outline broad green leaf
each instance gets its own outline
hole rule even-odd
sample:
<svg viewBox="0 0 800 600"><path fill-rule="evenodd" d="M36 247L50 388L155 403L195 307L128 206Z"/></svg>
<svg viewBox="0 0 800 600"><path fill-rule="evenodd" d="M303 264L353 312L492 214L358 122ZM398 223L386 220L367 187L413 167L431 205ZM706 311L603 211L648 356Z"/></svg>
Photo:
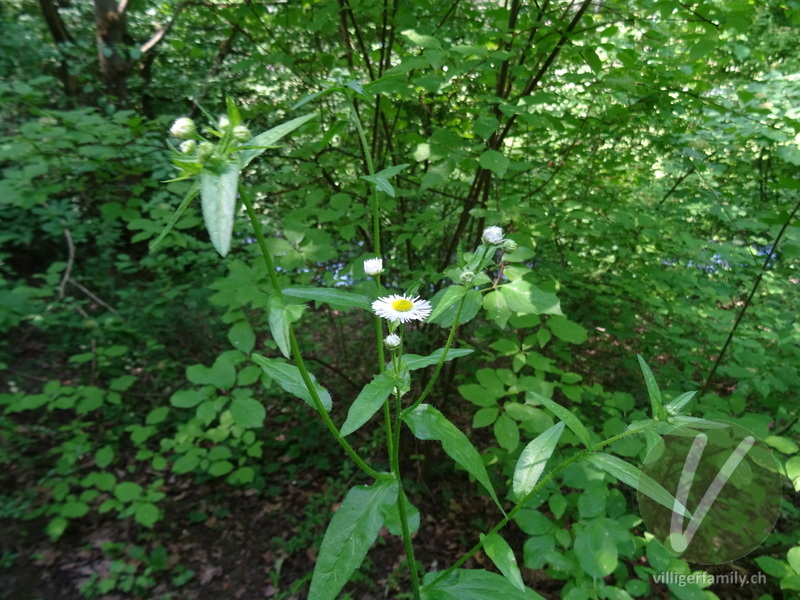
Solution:
<svg viewBox="0 0 800 600"><path fill-rule="evenodd" d="M399 536L402 535L402 531L398 506L397 501L387 512L384 525L391 534ZM408 501L404 494L401 494L410 533L412 534L419 530L420 523L420 514L418 509Z"/></svg>
<svg viewBox="0 0 800 600"><path fill-rule="evenodd" d="M266 415L266 411L263 405L259 402L251 398L242 397L244 398L234 398L231 402L230 409L231 415L235 424L247 428L257 428L262 426Z"/></svg>
<svg viewBox="0 0 800 600"><path fill-rule="evenodd" d="M423 48L430 48L441 49L441 44L439 40L434 37L427 35L423 35L412 29L408 29L401 32L402 35L412 43Z"/></svg>
<svg viewBox="0 0 800 600"><path fill-rule="evenodd" d="M445 348L441 348L436 350L428 356L423 357L419 355L411 354L403 355L402 359L406 366L410 370L415 370L427 367L438 363ZM475 350L469 349L461 349L449 348L445 361L448 361L471 354Z"/></svg>
<svg viewBox="0 0 800 600"><path fill-rule="evenodd" d="M581 50L581 54L587 63L594 73L599 73L602 69L602 63L596 52L591 48L586 47Z"/></svg>
<svg viewBox="0 0 800 600"><path fill-rule="evenodd" d="M639 469L615 456L603 453L592 453L585 457L587 461L597 468L606 472L663 506L688 518L692 517L691 513L662 486Z"/></svg>
<svg viewBox="0 0 800 600"><path fill-rule="evenodd" d="M237 202L237 191L239 172L238 166L232 163L228 163L216 170L204 169L200 175L200 194L202 211L207 231L214 247L222 257L226 256L230 250L234 219Z"/></svg>
<svg viewBox="0 0 800 600"><path fill-rule="evenodd" d="M291 359L290 324L299 320L305 305L286 305L280 297L273 296L269 299L268 306L268 320L270 331L280 350L284 357Z"/></svg>
<svg viewBox="0 0 800 600"><path fill-rule="evenodd" d="M366 296L344 290L309 286L294 286L282 290L284 295L305 300L311 300L319 302L323 302L335 307L358 308L371 310L371 300Z"/></svg>
<svg viewBox="0 0 800 600"><path fill-rule="evenodd" d="M427 320L428 322L432 322L448 308L459 300L467 293L468 289L460 285L451 285L445 290L444 294L437 304L433 308L433 309Z"/></svg>
<svg viewBox="0 0 800 600"><path fill-rule="evenodd" d="M593 579L600 579L610 574L616 569L618 560L618 551L611 532L605 524L603 519L597 519L590 522L578 532L574 544L574 550L582 569Z"/></svg>
<svg viewBox="0 0 800 600"><path fill-rule="evenodd" d="M381 480L370 486L355 486L350 490L333 516L323 539L312 577L308 600L334 600L353 573L361 564L383 525L386 516L392 505L396 502L398 494L398 486L395 480Z"/></svg>
<svg viewBox="0 0 800 600"><path fill-rule="evenodd" d="M114 458L115 454L112 445L106 445L99 449L95 454L94 458L96 464L98 468L103 469L110 465Z"/></svg>
<svg viewBox="0 0 800 600"><path fill-rule="evenodd" d="M663 405L662 398L658 385L652 372L642 356L637 354L638 360L645 379L647 389L651 404L653 419L663 419L666 417Z"/></svg>
<svg viewBox="0 0 800 600"><path fill-rule="evenodd" d="M383 404L394 389L400 382L387 371L377 376L363 388L348 410L347 418L341 428L340 435L345 436L354 432L367 422Z"/></svg>
<svg viewBox="0 0 800 600"><path fill-rule="evenodd" d="M459 325L466 323L477 316L482 304L482 297L481 292L475 289L467 289L465 295L459 316ZM429 317L427 323L434 323L447 328L452 326L459 308L459 303L455 302L445 308L433 318ZM438 303L438 299L440 295L444 296L445 290L439 292L433 297L432 301Z"/></svg>
<svg viewBox="0 0 800 600"><path fill-rule="evenodd" d="M149 244L149 249L152 250L157 247L173 228L200 190L200 183L195 181L190 188L184 197L181 203L174 213L165 227L161 232L158 237Z"/></svg>
<svg viewBox="0 0 800 600"><path fill-rule="evenodd" d="M492 172L500 179L502 179L506 172L510 163L509 159L500 152L496 150L487 150L482 153L479 159L479 163L481 167Z"/></svg>
<svg viewBox="0 0 800 600"><path fill-rule="evenodd" d="M493 424L499 416L499 408L495 406L491 406L489 407L483 407L476 412L473 417L472 428L478 428L485 427Z"/></svg>
<svg viewBox="0 0 800 600"><path fill-rule="evenodd" d="M75 519L82 517L88 513L90 509L89 505L84 502L78 501L70 501L61 506L60 513L63 517Z"/></svg>
<svg viewBox="0 0 800 600"><path fill-rule="evenodd" d="M487 555L493 562L498 569L506 578L510 582L518 589L523 592L525 591L525 586L522 580L520 571L513 550L500 534L494 533L487 536L480 536L483 540L483 548Z"/></svg>
<svg viewBox="0 0 800 600"><path fill-rule="evenodd" d="M292 131L315 117L315 112L307 115L293 119L264 132L250 139L245 145L247 149L237 152L242 168L246 167L253 159L260 155L268 148L273 146L278 141Z"/></svg>
<svg viewBox="0 0 800 600"><path fill-rule="evenodd" d="M552 316L547 321L547 326L555 336L562 340L572 344L581 344L588 339L587 331L580 325L562 316Z"/></svg>
<svg viewBox="0 0 800 600"><path fill-rule="evenodd" d="M494 320L501 329L505 328L509 318L512 313L508 306L504 296L498 291L493 291L486 294L483 299L483 307L486 312L489 319Z"/></svg>
<svg viewBox="0 0 800 600"><path fill-rule="evenodd" d="M288 364L280 360L267 358L254 353L251 358L263 369L265 373L287 392L303 400L310 406L316 410L312 397L304 382L299 369L293 365ZM317 383L313 374L308 373L325 411L330 411L332 406L332 400L327 390Z"/></svg>
<svg viewBox="0 0 800 600"><path fill-rule="evenodd" d="M518 425L512 418L505 414L501 414L494 423L493 430L495 436L501 448L509 452L513 452L519 444L520 437Z"/></svg>
<svg viewBox="0 0 800 600"><path fill-rule="evenodd" d="M249 322L245 320L235 322L228 333L228 339L235 348L247 354L253 350L255 343L255 335Z"/></svg>
<svg viewBox="0 0 800 600"><path fill-rule="evenodd" d="M196 406L204 400L206 396L197 390L177 390L170 398L170 403L177 408L191 408Z"/></svg>
<svg viewBox="0 0 800 600"><path fill-rule="evenodd" d="M521 454L517 462L513 478L513 491L517 498L521 499L534 489L544 470L548 461L555 449L565 426L565 422L559 422L545 431L527 445Z"/></svg>
<svg viewBox="0 0 800 600"><path fill-rule="evenodd" d="M424 586L421 590L421 600L545 600L542 596L527 588L523 591L519 590L507 579L499 574L479 569L457 569L435 585L431 585L441 574L436 572L427 573L423 579Z"/></svg>
<svg viewBox="0 0 800 600"><path fill-rule="evenodd" d="M447 454L481 483L488 492L501 511L503 510L496 495L481 457L466 435L448 421L440 411L428 404L421 404L408 415L406 422L416 437L422 440L439 440Z"/></svg>
<svg viewBox="0 0 800 600"><path fill-rule="evenodd" d="M508 284L501 286L499 290L505 300L508 307L512 312L527 314L543 314L562 315L560 303L555 294L545 292L526 280L520 279Z"/></svg>
<svg viewBox="0 0 800 600"><path fill-rule="evenodd" d="M114 494L116 498L122 502L128 503L141 497L142 489L139 484L132 482L121 482L116 485L114 489Z"/></svg>
<svg viewBox="0 0 800 600"><path fill-rule="evenodd" d="M526 400L533 404L539 403L543 405L568 426L580 441L587 447L591 446L590 439L590 434L578 417L568 409L553 401L535 392L531 391L526 393Z"/></svg>
<svg viewBox="0 0 800 600"><path fill-rule="evenodd" d="M136 505L134 512L134 517L136 522L146 527L152 527L161 517L161 512L157 506L149 502L143 502Z"/></svg>

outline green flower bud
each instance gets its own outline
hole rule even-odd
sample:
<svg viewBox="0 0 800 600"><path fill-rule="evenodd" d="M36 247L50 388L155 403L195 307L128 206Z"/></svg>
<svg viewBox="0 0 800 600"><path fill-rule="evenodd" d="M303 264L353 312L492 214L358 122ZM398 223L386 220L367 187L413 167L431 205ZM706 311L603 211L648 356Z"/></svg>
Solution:
<svg viewBox="0 0 800 600"><path fill-rule="evenodd" d="M503 250L507 253L512 253L517 250L518 246L518 244L512 240L508 239L506 239L503 244Z"/></svg>
<svg viewBox="0 0 800 600"><path fill-rule="evenodd" d="M250 131L246 126L240 125L233 128L233 138L238 141L245 142L249 140L252 136Z"/></svg>
<svg viewBox="0 0 800 600"><path fill-rule="evenodd" d="M197 152L198 160L201 164L205 162L213 155L214 151L214 146L209 142L205 141L200 143L197 147Z"/></svg>
<svg viewBox="0 0 800 600"><path fill-rule="evenodd" d="M475 274L471 271L464 271L460 276L460 280L462 284L466 285L470 284L474 280Z"/></svg>
<svg viewBox="0 0 800 600"><path fill-rule="evenodd" d="M187 155L192 154L195 150L197 146L196 142L193 140L186 140L180 144L180 150L182 154Z"/></svg>

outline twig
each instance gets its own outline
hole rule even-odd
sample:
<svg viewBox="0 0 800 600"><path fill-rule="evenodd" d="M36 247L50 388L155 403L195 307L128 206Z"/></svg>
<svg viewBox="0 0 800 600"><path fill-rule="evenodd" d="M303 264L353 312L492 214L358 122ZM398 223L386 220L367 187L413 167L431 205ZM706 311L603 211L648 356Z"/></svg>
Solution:
<svg viewBox="0 0 800 600"><path fill-rule="evenodd" d="M69 230L65 228L63 231L67 242L69 255L66 268L62 277L59 288L59 292L57 298L59 301L64 299L65 295L66 282L69 281L75 258L75 247Z"/></svg>
<svg viewBox="0 0 800 600"><path fill-rule="evenodd" d="M105 302L97 296L84 286L70 278L69 283L73 285L79 289L93 300L108 309L112 313L119 317L122 317L114 308Z"/></svg>

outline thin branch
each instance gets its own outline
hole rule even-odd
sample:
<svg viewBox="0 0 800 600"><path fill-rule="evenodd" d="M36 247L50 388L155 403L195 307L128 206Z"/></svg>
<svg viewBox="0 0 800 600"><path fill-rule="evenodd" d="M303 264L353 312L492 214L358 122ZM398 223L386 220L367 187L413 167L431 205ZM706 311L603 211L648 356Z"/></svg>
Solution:
<svg viewBox="0 0 800 600"><path fill-rule="evenodd" d="M153 50L155 46L161 42L173 27L182 11L191 3L187 0L178 5L169 22L140 47L140 51L143 55Z"/></svg>
<svg viewBox="0 0 800 600"><path fill-rule="evenodd" d="M61 280L57 300L62 300L65 296L66 285L70 278L72 269L74 264L75 254L75 246L69 230L65 228L63 231L68 244L68 258L67 265Z"/></svg>
<svg viewBox="0 0 800 600"><path fill-rule="evenodd" d="M107 309L112 313L119 317L122 317L115 309L101 299L84 286L70 278L69 283L75 286L90 298Z"/></svg>

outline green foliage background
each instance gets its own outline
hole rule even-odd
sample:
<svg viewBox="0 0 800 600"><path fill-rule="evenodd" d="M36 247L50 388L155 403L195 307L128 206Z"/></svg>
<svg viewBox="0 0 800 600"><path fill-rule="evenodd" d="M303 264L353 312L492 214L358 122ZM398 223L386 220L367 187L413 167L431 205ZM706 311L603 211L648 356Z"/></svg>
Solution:
<svg viewBox="0 0 800 600"><path fill-rule="evenodd" d="M122 42L97 48L93 8L90 4L4 1L0 5L0 171L0 288L2 459L11 482L17 469L37 472L37 492L9 491L3 501L14 507L28 497L27 516L42 516L53 540L91 511L132 519L145 530L164 518L161 485L173 472L269 492L285 471L262 460L271 440L257 425L309 418L304 404L291 402L291 415L272 411L285 394L247 355L281 353L269 334L266 277L246 219L236 219L232 252L222 261L211 251L198 205L189 208L156 252L148 251L188 189L187 182L163 183L175 176L164 139L175 117L224 113L225 97L233 97L253 132L313 111L319 115L247 168L260 217L285 284L367 292L361 261L371 256L370 191L357 131L343 95L324 93L333 84L352 89L378 171L406 163L380 201L387 285L420 280L419 293L436 303L460 273L452 268L460 247L473 248L485 226L500 225L518 246L491 275L496 290L468 296L458 343L477 352L448 364L434 402L479 429L492 428L481 451L494 479L509 490L513 467L526 442L554 425L554 413L535 399L537 394L569 407L597 434L612 436L648 411L635 354L646 356L667 396L698 388L693 414L741 423L774 448L787 476L787 498L798 491L799 293L800 56L796 49L800 4L735 0L507 3L354 0L276 3L130 2ZM516 521L526 536L522 562L563 584L563 598L648 596L652 571L689 569L643 538L631 499L589 470L564 474L565 495L554 487ZM302 319L302 343L319 362L318 377L339 398L353 397L352 381L367 383L372 374L361 359L372 338L367 315L329 302L311 302ZM786 502L782 523L755 563L774 578L767 598L800 589L796 503ZM99 57L123 59L126 95L112 94ZM413 351L423 356L442 346L446 330L431 324L418 332ZM630 438L612 449L632 462L643 457L645 443ZM54 6L69 39L58 42L40 11ZM672 586L666 593L679 598L710 598L713 591ZM602 566L588 558L601 543ZM137 472L145 464L151 473L145 484Z"/></svg>

